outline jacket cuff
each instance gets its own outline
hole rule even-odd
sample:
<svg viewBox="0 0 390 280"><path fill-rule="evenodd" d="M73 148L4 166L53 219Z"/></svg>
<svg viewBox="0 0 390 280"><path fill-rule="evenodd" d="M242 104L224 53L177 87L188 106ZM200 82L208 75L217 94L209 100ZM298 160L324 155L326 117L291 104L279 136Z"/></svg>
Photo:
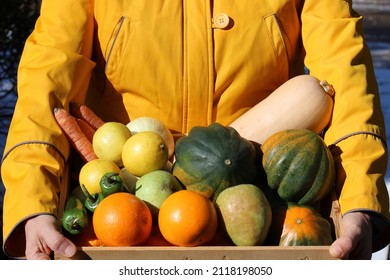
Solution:
<svg viewBox="0 0 390 280"><path fill-rule="evenodd" d="M56 216L58 209L58 194L63 191L62 180L65 164L63 156L50 144L38 142L29 142L18 145L11 149L5 156L1 165L2 177L6 191L4 196L3 215L3 236L4 240L3 245L4 252L9 256L15 258L20 257L24 257L25 243L24 222L28 219L39 214L50 214Z"/></svg>

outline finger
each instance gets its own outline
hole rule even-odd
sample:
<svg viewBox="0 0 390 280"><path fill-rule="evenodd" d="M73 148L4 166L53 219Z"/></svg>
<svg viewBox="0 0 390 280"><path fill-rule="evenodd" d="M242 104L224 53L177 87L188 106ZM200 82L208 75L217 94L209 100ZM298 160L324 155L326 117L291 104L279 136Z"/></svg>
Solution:
<svg viewBox="0 0 390 280"><path fill-rule="evenodd" d="M76 247L71 241L56 230L52 228L50 228L46 234L47 238L46 239L46 243L47 245L52 251L62 255L69 258L73 256L76 252Z"/></svg>
<svg viewBox="0 0 390 280"><path fill-rule="evenodd" d="M27 225L26 227L26 247L25 251L26 259L29 260L49 260L51 251L50 248L47 247L45 243L40 236L39 231L38 231L31 227L27 229Z"/></svg>
<svg viewBox="0 0 390 280"><path fill-rule="evenodd" d="M356 249L349 254L349 259L352 260L370 260L372 257L372 248L371 244L372 243L368 244L364 242L359 242L359 243Z"/></svg>
<svg viewBox="0 0 390 280"><path fill-rule="evenodd" d="M334 241L329 250L330 255L335 258L344 259L348 259L349 257L349 253L353 250L354 246L354 243L352 239L348 237L344 236L343 236Z"/></svg>
<svg viewBox="0 0 390 280"><path fill-rule="evenodd" d="M356 226L352 224L351 228L348 225L348 221L344 220L344 229L342 235L335 241L333 243L330 248L330 253L333 257L342 259L346 259L349 258L349 254L353 251L357 244L358 240L358 238L356 238L356 232L353 228Z"/></svg>
<svg viewBox="0 0 390 280"><path fill-rule="evenodd" d="M361 237L353 250L349 255L349 259L363 260L367 260L371 259L372 255L372 234L371 230L364 230L365 234L361 236Z"/></svg>
<svg viewBox="0 0 390 280"><path fill-rule="evenodd" d="M38 250L35 250L31 251L26 251L26 259L29 260L49 260L51 259L49 255L49 254L41 252Z"/></svg>
<svg viewBox="0 0 390 280"><path fill-rule="evenodd" d="M26 239L26 259L51 259L50 254L54 252L58 253L64 256L69 258L73 256L76 252L76 248L74 244L68 239L63 236L58 230L56 224L56 219L51 215L40 215L30 219L26 223L25 227Z"/></svg>
<svg viewBox="0 0 390 280"><path fill-rule="evenodd" d="M342 259L371 259L372 239L372 229L371 224L367 215L363 213L358 212L354 212L348 214L344 216L343 221L343 232L340 238L334 242L330 248L330 254L334 257Z"/></svg>

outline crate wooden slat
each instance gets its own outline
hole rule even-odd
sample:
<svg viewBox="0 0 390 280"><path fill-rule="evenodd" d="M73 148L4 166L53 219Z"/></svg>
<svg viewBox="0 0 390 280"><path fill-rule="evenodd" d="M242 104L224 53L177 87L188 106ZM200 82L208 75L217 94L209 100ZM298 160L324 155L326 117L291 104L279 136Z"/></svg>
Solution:
<svg viewBox="0 0 390 280"><path fill-rule="evenodd" d="M73 259L111 260L329 260L333 259L329 253L329 246L293 246L289 247L273 246L230 246L222 247L216 246L178 247L139 246L135 247L80 247L77 254ZM55 258L59 260L66 260L67 258L61 255L56 254Z"/></svg>

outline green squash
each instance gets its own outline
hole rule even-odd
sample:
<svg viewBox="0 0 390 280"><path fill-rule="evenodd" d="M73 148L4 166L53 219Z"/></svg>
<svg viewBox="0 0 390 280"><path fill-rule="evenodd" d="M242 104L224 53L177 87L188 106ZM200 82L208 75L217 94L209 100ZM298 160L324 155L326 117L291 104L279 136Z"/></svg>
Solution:
<svg viewBox="0 0 390 280"><path fill-rule="evenodd" d="M234 128L224 126L218 123L214 123L206 127L200 126L193 127L188 135L181 138L176 142L175 151L175 161L172 172L175 177L188 189L200 193L214 201L223 190L232 186L243 184L250 184L255 182L258 172L258 167L256 161L257 154L254 145L249 140L242 138Z"/></svg>
<svg viewBox="0 0 390 280"><path fill-rule="evenodd" d="M288 130L284 130L273 135L266 140L261 147L263 154L262 161L263 167L267 177L267 181L270 188L277 191L278 195L285 201L290 202L295 202L299 204L314 204L321 201L330 191L333 186L335 179L335 167L333 158L328 148L321 137L310 130L302 129L292 129Z"/></svg>

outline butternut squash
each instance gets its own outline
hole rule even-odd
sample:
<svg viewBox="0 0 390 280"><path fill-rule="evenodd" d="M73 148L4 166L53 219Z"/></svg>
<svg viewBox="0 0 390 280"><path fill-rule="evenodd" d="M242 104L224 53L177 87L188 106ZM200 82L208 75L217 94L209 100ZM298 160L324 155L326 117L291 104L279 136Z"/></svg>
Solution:
<svg viewBox="0 0 390 280"><path fill-rule="evenodd" d="M331 118L333 107L333 100L334 90L332 86L325 81L321 81L315 77L310 75L301 75L290 79L283 84L265 99L256 105L229 125L236 129L242 137L261 144L274 133L288 129L308 129L318 134L327 126Z"/></svg>

